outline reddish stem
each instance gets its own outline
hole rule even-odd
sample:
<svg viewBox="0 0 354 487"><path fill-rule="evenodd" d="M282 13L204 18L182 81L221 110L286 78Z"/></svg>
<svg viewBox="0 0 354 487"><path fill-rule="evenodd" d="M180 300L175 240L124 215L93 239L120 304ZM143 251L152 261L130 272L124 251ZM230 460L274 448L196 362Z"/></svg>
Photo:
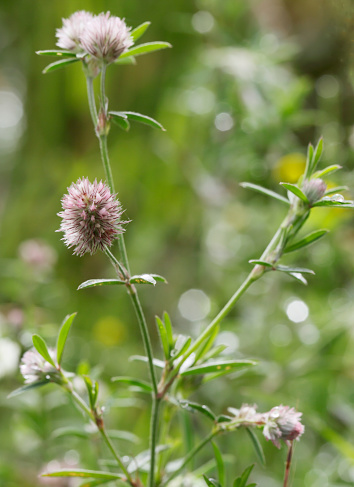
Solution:
<svg viewBox="0 0 354 487"><path fill-rule="evenodd" d="M291 464L293 451L293 442L290 442L289 446L288 444L288 452L287 456L285 473L284 478L284 482L283 487L288 487L288 483L290 471Z"/></svg>

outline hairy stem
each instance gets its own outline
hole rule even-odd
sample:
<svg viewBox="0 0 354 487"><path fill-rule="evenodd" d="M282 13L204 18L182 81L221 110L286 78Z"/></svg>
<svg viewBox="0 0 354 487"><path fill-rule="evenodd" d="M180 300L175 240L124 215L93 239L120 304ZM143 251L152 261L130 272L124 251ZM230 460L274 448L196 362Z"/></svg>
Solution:
<svg viewBox="0 0 354 487"><path fill-rule="evenodd" d="M86 78L87 88L88 100L90 112L93 124L95 129L96 129L98 121L98 117L97 112L95 99L93 85L93 78L88 76Z"/></svg>
<svg viewBox="0 0 354 487"><path fill-rule="evenodd" d="M102 426L98 428L102 438L111 452L130 484L134 486L134 482L130 474L124 464L120 456L114 447L104 428L103 424ZM80 409L84 411L93 422L97 425L97 422L94 414L88 406L78 394L71 388L66 388L71 395L76 404L80 407Z"/></svg>
<svg viewBox="0 0 354 487"><path fill-rule="evenodd" d="M130 285L127 289L132 301L137 317L148 361L149 370L153 388L152 399L152 410L150 426L150 451L151 455L149 481L150 487L154 487L155 473L155 454L157 438L158 417L160 400L158 397L158 384L153 363L153 352L149 333L144 313L142 309L138 295L134 286ZM99 139L100 151L103 165L107 181L112 193L115 193L114 183L109 158L107 140L107 135L108 131L105 133L99 133ZM100 93L101 101L100 113L105 123L108 123L107 114L105 90L105 81L106 67L104 66L101 73ZM122 262L128 276L130 276L130 268L123 234L118 235L118 245ZM106 252L112 261L113 254Z"/></svg>

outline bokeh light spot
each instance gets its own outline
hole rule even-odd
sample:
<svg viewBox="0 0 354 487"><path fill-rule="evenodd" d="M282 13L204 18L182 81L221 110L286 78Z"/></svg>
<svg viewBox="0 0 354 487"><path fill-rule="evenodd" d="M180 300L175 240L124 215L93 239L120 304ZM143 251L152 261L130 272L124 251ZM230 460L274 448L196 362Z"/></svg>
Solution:
<svg viewBox="0 0 354 487"><path fill-rule="evenodd" d="M210 310L210 300L206 294L202 291L197 289L190 289L181 295L180 300L179 298L178 308L182 316L186 319L190 321L197 321L202 320L209 314Z"/></svg>
<svg viewBox="0 0 354 487"><path fill-rule="evenodd" d="M286 304L286 313L289 319L290 320L296 323L298 323L302 322L306 320L309 314L309 309L306 303L303 301L299 299L294 299L292 300Z"/></svg>

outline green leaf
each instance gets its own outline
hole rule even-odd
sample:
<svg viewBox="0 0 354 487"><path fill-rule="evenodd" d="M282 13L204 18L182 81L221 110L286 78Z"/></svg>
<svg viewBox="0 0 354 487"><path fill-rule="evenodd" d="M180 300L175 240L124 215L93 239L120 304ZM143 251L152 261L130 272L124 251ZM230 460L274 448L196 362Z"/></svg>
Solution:
<svg viewBox="0 0 354 487"><path fill-rule="evenodd" d="M199 349L196 350L195 361L196 362L197 362L204 357L207 352L209 351L213 344L218 334L220 329L220 325L217 325L213 330L213 332L209 335L205 341L205 342L200 345Z"/></svg>
<svg viewBox="0 0 354 487"><path fill-rule="evenodd" d="M130 36L133 39L134 43L143 35L150 25L152 23L148 21L146 21L135 28L131 31Z"/></svg>
<svg viewBox="0 0 354 487"><path fill-rule="evenodd" d="M128 468L129 473L133 473L139 470L145 470L144 468L145 466L149 467L150 460L151 456L151 451L149 450L144 450L144 451L138 454L132 461L129 465ZM155 449L156 456L157 455L171 448L171 445L157 445Z"/></svg>
<svg viewBox="0 0 354 487"><path fill-rule="evenodd" d="M317 145L314 151L313 161L312 163L311 172L313 172L315 170L318 163L321 157L323 149L323 139L322 136L319 140Z"/></svg>
<svg viewBox="0 0 354 487"><path fill-rule="evenodd" d="M60 365L64 348L70 328L73 321L77 313L74 313L70 315L67 315L62 324L58 335L57 344L57 359L58 365Z"/></svg>
<svg viewBox="0 0 354 487"><path fill-rule="evenodd" d="M114 382L126 383L126 384L137 387L143 390L144 391L151 393L153 390L152 386L147 382L145 381L129 377L122 376L112 377L111 381Z"/></svg>
<svg viewBox="0 0 354 487"><path fill-rule="evenodd" d="M261 186L251 183L246 182L242 182L241 184L240 182L240 186L244 188L248 188L264 194L280 201L289 205L290 203L288 199L276 193Z"/></svg>
<svg viewBox="0 0 354 487"><path fill-rule="evenodd" d="M204 359L205 361L213 358L219 356L222 352L228 348L227 345L225 345L221 344L217 346L210 349L210 351L205 354Z"/></svg>
<svg viewBox="0 0 354 487"><path fill-rule="evenodd" d="M314 151L314 149L311 143L308 146L307 156L306 165L304 176L306 178L310 177L312 173L312 163Z"/></svg>
<svg viewBox="0 0 354 487"><path fill-rule="evenodd" d="M306 268L298 267L294 267L281 265L277 265L275 268L275 270L282 272L289 273L301 273L310 274L314 275L315 273L314 271Z"/></svg>
<svg viewBox="0 0 354 487"><path fill-rule="evenodd" d="M132 56L137 56L163 49L170 48L173 46L169 43L167 42L155 41L157 42L153 42L137 45L139 46L134 46L126 51L122 54L120 55L120 59Z"/></svg>
<svg viewBox="0 0 354 487"><path fill-rule="evenodd" d="M128 131L130 128L130 124L128 120L127 121L127 116L121 112L116 112L112 111L110 112L109 113L110 117L114 123L115 123L122 129L126 131Z"/></svg>
<svg viewBox="0 0 354 487"><path fill-rule="evenodd" d="M139 355L134 355L130 357L129 360L134 361L140 361L146 363L148 363L148 357ZM153 361L154 366L158 367L163 369L165 365L164 361L154 358Z"/></svg>
<svg viewBox="0 0 354 487"><path fill-rule="evenodd" d="M85 375L83 378L85 382L87 388L89 399L90 405L92 412L94 409L95 411L98 394L98 385L97 381L91 379L89 376Z"/></svg>
<svg viewBox="0 0 354 487"><path fill-rule="evenodd" d="M111 481L111 479L97 479L99 480L94 480L85 482L78 487L96 487L103 484ZM125 483L124 485L129 485Z"/></svg>
<svg viewBox="0 0 354 487"><path fill-rule="evenodd" d="M192 340L191 337L189 337L182 335L178 335L175 345L175 347L171 352L171 358L172 356L174 362L177 359L187 351L190 345Z"/></svg>
<svg viewBox="0 0 354 487"><path fill-rule="evenodd" d="M115 64L122 65L135 65L137 64L136 60L134 56L130 56L122 59L119 57L115 62Z"/></svg>
<svg viewBox="0 0 354 487"><path fill-rule="evenodd" d="M163 349L165 358L168 361L170 357L170 348L168 339L166 329L164 324L160 318L156 316L155 318L158 330L159 335Z"/></svg>
<svg viewBox="0 0 354 487"><path fill-rule="evenodd" d="M139 275L135 275L130 278L129 282L135 284L151 284L155 286L157 281L158 282L162 282L167 283L167 280L163 277L159 275L155 274L143 274Z"/></svg>
<svg viewBox="0 0 354 487"><path fill-rule="evenodd" d="M67 469L48 473L44 473L40 476L47 477L70 477L91 478L104 479L111 480L115 480L124 478L124 475L109 472L78 469Z"/></svg>
<svg viewBox="0 0 354 487"><path fill-rule="evenodd" d="M91 279L81 283L77 289L78 290L99 286L117 285L121 285L126 284L126 281L121 280L117 279Z"/></svg>
<svg viewBox="0 0 354 487"><path fill-rule="evenodd" d="M233 417L223 414L219 415L216 419L217 423L229 422L233 420Z"/></svg>
<svg viewBox="0 0 354 487"><path fill-rule="evenodd" d="M76 53L72 52L73 51L59 50L39 50L41 51L36 51L36 53L37 55L48 56L67 57L72 58L76 57Z"/></svg>
<svg viewBox="0 0 354 487"><path fill-rule="evenodd" d="M128 441L132 443L136 444L140 443L140 438L136 435L135 434L128 431L116 430L108 430L107 434L108 432L109 437L113 439L120 440Z"/></svg>
<svg viewBox="0 0 354 487"><path fill-rule="evenodd" d="M248 262L254 265L260 265L269 268L274 269L274 265L268 262L262 260L252 259L253 260L249 260Z"/></svg>
<svg viewBox="0 0 354 487"><path fill-rule="evenodd" d="M348 200L343 201L327 200L323 200L323 199L311 205L314 207L328 207L347 208L354 208L354 206L353 202Z"/></svg>
<svg viewBox="0 0 354 487"><path fill-rule="evenodd" d="M296 185L288 183L285 183L281 182L280 184L286 189L292 193L306 203L309 203L308 199L305 194L301 191L301 189L296 186Z"/></svg>
<svg viewBox="0 0 354 487"><path fill-rule="evenodd" d="M325 196L331 195L342 192L343 191L347 191L349 190L348 186L339 186L332 188L328 189L325 193Z"/></svg>
<svg viewBox="0 0 354 487"><path fill-rule="evenodd" d="M265 465L265 458L263 450L258 438L254 432L251 428L246 428L246 430L250 438L256 454L259 460L262 465Z"/></svg>
<svg viewBox="0 0 354 487"><path fill-rule="evenodd" d="M203 477L208 487L222 487L217 481L211 478L207 478L204 474Z"/></svg>
<svg viewBox="0 0 354 487"><path fill-rule="evenodd" d="M77 62L81 60L80 59L75 57L76 58L71 58L58 61L50 64L44 68L42 72L45 74L65 67L69 65Z"/></svg>
<svg viewBox="0 0 354 487"><path fill-rule="evenodd" d="M258 484L252 484L246 485L250 474L252 470L254 467L254 465L252 465L245 469L241 476L234 480L233 487L248 487L255 486Z"/></svg>
<svg viewBox="0 0 354 487"><path fill-rule="evenodd" d="M161 130L163 131L167 130L161 124L151 117L135 112L127 111L123 111L125 112L119 112L125 115L129 119L127 120L131 120L145 124ZM110 114L115 113L120 113L118 112L109 112Z"/></svg>
<svg viewBox="0 0 354 487"><path fill-rule="evenodd" d="M80 438L89 438L92 434L92 433L79 428L71 427L62 427L53 431L51 435L52 438L59 438L68 436L72 436ZM94 431L93 431L94 434L96 432Z"/></svg>
<svg viewBox="0 0 354 487"><path fill-rule="evenodd" d="M215 421L216 417L214 413L212 412L208 406L188 401L189 400L182 400L178 401L179 405L184 409L191 411L197 411L213 421Z"/></svg>
<svg viewBox="0 0 354 487"><path fill-rule="evenodd" d="M29 391L29 390L41 387L49 383L48 379L44 381L39 381L25 385L11 392L7 397L8 399L16 396L25 392Z"/></svg>
<svg viewBox="0 0 354 487"><path fill-rule="evenodd" d="M342 169L342 166L338 165L330 165L322 170L315 172L312 176L312 178L321 178L325 176L338 170Z"/></svg>
<svg viewBox="0 0 354 487"><path fill-rule="evenodd" d="M295 243L285 248L284 253L289 253L300 249L309 245L310 245L318 240L328 233L329 231L325 229L321 229L313 232L307 235L303 238Z"/></svg>
<svg viewBox="0 0 354 487"><path fill-rule="evenodd" d="M298 281L305 285L309 284L308 283L305 277L300 273L296 273L290 272L289 275Z"/></svg>
<svg viewBox="0 0 354 487"><path fill-rule="evenodd" d="M212 442L211 441L213 449L218 471L218 479L220 484L224 486L225 480L225 468L221 452L216 443Z"/></svg>
<svg viewBox="0 0 354 487"><path fill-rule="evenodd" d="M256 362L249 360L232 360L230 361L216 361L212 363L208 363L194 366L180 373L181 376L204 374L219 372L231 372L237 369L250 366L256 365Z"/></svg>
<svg viewBox="0 0 354 487"><path fill-rule="evenodd" d="M170 349L171 351L174 347L174 342L172 324L171 320L167 312L164 312L163 318L167 335L167 337Z"/></svg>
<svg viewBox="0 0 354 487"><path fill-rule="evenodd" d="M56 367L56 366L52 358L49 353L47 346L43 338L36 334L32 335L32 341L34 346L40 355L49 363L54 367Z"/></svg>

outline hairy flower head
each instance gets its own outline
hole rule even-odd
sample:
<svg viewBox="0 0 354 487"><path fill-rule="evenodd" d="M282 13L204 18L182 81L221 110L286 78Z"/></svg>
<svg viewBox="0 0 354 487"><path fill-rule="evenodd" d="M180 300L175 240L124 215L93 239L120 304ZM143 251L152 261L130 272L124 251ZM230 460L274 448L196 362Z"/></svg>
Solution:
<svg viewBox="0 0 354 487"><path fill-rule="evenodd" d="M49 363L34 349L26 351L21 360L20 367L20 371L25 380L25 383L28 384L44 380L50 380L55 381L56 376L58 376L58 371ZM55 354L53 349L49 349L49 352L53 358Z"/></svg>
<svg viewBox="0 0 354 487"><path fill-rule="evenodd" d="M59 29L56 30L57 46L63 49L72 51L77 52L82 52L83 50L81 43L81 38L82 34L85 30L94 17L91 13L82 10L74 13L67 19L63 19L63 26Z"/></svg>
<svg viewBox="0 0 354 487"><path fill-rule="evenodd" d="M111 16L109 11L106 13L102 13L97 16L93 17L92 21L88 23L81 37L81 44L84 50L96 58L105 62L108 64L113 62L125 51L133 44L133 40L130 35L130 28L127 27L123 19L115 16Z"/></svg>
<svg viewBox="0 0 354 487"><path fill-rule="evenodd" d="M316 178L315 179L305 180L303 184L302 189L304 193L307 197L310 203L311 204L316 203L315 202L320 200L324 195L328 186L326 184L322 179Z"/></svg>
<svg viewBox="0 0 354 487"><path fill-rule="evenodd" d="M267 440L271 440L276 447L280 448L280 440L284 440L288 445L290 441L297 439L303 434L305 429L301 422L302 413L297 411L293 408L288 408L290 407L281 405L273 408L266 414L265 427L264 425L263 433Z"/></svg>
<svg viewBox="0 0 354 487"><path fill-rule="evenodd" d="M59 231L64 233L63 239L65 243L69 248L74 247L74 254L81 256L87 252L92 255L98 250L104 251L106 247L110 247L119 234L123 233L122 223L127 223L121 221L122 208L115 194L111 194L109 187L101 181L96 180L92 183L86 178L82 178L68 188L68 193L63 196L62 201L62 205L63 211L57 214L63 219Z"/></svg>

